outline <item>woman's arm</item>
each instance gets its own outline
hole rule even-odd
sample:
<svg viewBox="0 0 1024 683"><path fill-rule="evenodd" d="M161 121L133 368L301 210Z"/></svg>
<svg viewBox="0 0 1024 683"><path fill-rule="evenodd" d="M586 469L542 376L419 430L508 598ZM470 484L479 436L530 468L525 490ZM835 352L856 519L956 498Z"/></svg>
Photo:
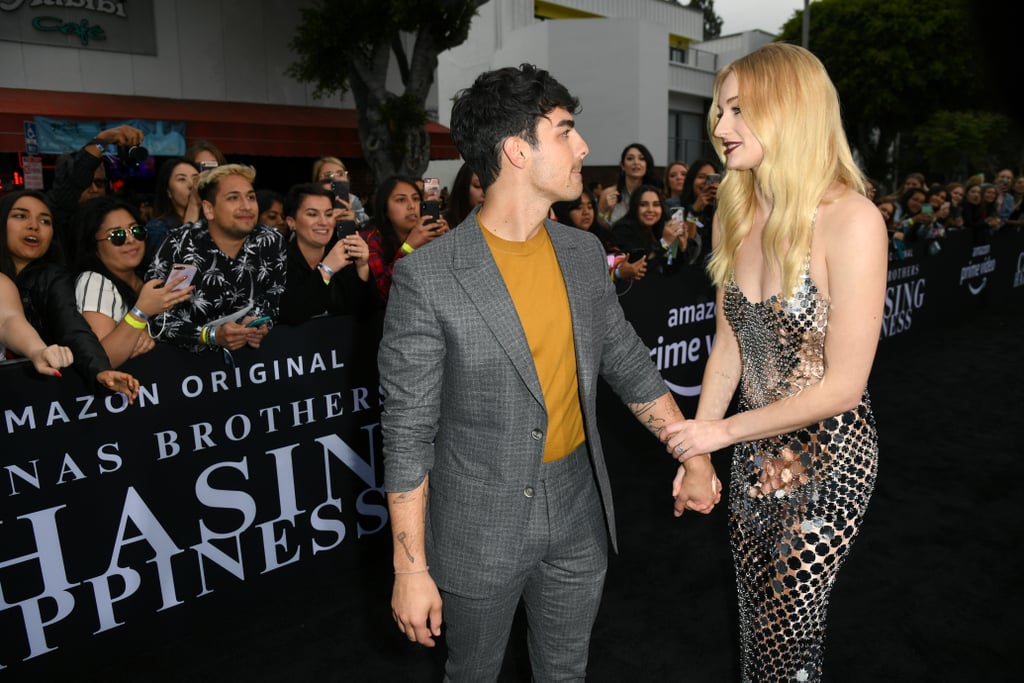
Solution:
<svg viewBox="0 0 1024 683"><path fill-rule="evenodd" d="M722 396L712 397L705 413L698 409L698 419L684 423L669 438L669 448L698 452L713 451L733 443L772 436L788 432L852 409L861 401L877 346L884 308L887 262L887 239L880 214L869 202L852 200L826 221L820 218L816 234L824 241L826 269L830 300L830 310L824 345L825 370L821 381L795 394L758 409L719 419ZM705 374L716 371L717 364L710 360ZM705 392L715 387L705 385ZM702 394L701 405L706 403Z"/></svg>
<svg viewBox="0 0 1024 683"><path fill-rule="evenodd" d="M54 345L48 347L25 317L16 285L6 275L0 274L0 345L5 346L14 352L29 359L40 374L60 376L59 369L73 363L72 351L66 347Z"/></svg>

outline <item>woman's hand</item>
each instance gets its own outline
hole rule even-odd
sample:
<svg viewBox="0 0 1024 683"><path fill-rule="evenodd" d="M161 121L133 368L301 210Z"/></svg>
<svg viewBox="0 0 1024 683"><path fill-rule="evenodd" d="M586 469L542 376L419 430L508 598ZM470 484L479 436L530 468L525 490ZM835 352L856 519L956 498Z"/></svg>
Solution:
<svg viewBox="0 0 1024 683"><path fill-rule="evenodd" d="M670 244L676 240L680 240L679 250L685 249L687 237L685 223L681 220L673 219L666 222L663 229L662 238L666 244Z"/></svg>
<svg viewBox="0 0 1024 683"><path fill-rule="evenodd" d="M610 216L620 198L619 192L617 186L611 186L603 189L598 201L598 211L599 215Z"/></svg>
<svg viewBox="0 0 1024 683"><path fill-rule="evenodd" d="M151 350L155 347L155 342L148 333L139 334L129 357L135 357L143 354Z"/></svg>
<svg viewBox="0 0 1024 683"><path fill-rule="evenodd" d="M630 282L640 280L645 276L647 268L647 260L645 256L632 263L625 259L617 266L619 279Z"/></svg>
<svg viewBox="0 0 1024 683"><path fill-rule="evenodd" d="M183 217L183 223L193 223L199 220L200 216L201 201L198 195L198 180L193 182L187 205Z"/></svg>
<svg viewBox="0 0 1024 683"><path fill-rule="evenodd" d="M133 403L138 393L139 384L138 380L128 373L114 370L105 370L97 374L96 378L97 382L114 392L121 393L128 397L129 404Z"/></svg>
<svg viewBox="0 0 1024 683"><path fill-rule="evenodd" d="M59 369L69 366L73 363L73 355L71 349L67 347L56 345L42 347L28 356L37 372L43 375L50 376L60 376Z"/></svg>
<svg viewBox="0 0 1024 683"><path fill-rule="evenodd" d="M727 432L727 423L726 419L714 420L701 420L691 419L673 423L666 426L659 435L662 442L666 444L666 450L681 463L696 455L712 453L733 443Z"/></svg>
<svg viewBox="0 0 1024 683"><path fill-rule="evenodd" d="M347 201L339 197L335 197L332 215L336 222L345 220L356 222L356 214L352 207L351 200Z"/></svg>
<svg viewBox="0 0 1024 683"><path fill-rule="evenodd" d="M408 235L405 242L415 249L424 245L450 230L447 221L442 217L434 221L433 216L426 215L420 217L416 226Z"/></svg>
<svg viewBox="0 0 1024 683"><path fill-rule="evenodd" d="M135 306L149 317L168 311L176 305L190 299L194 288L194 284L174 292L174 287L184 282L186 276L182 275L166 283L160 279L154 279L147 282L142 286Z"/></svg>

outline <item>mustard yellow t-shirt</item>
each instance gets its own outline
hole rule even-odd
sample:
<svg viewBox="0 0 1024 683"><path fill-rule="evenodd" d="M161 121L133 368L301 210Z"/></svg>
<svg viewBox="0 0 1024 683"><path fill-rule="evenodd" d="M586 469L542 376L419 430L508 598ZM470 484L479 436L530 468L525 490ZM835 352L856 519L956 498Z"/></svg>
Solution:
<svg viewBox="0 0 1024 683"><path fill-rule="evenodd" d="M565 457L585 440L579 392L572 322L567 292L559 264L546 228L525 243L504 240L481 228L513 301L529 345L542 391L548 416L548 425L543 460L549 462Z"/></svg>

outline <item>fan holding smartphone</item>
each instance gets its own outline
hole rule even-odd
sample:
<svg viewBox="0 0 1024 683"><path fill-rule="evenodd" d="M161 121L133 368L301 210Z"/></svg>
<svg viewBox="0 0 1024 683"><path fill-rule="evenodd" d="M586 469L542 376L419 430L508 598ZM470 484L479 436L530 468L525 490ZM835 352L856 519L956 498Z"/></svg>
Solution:
<svg viewBox="0 0 1024 683"><path fill-rule="evenodd" d="M443 216L434 217L430 204L424 205L415 179L398 176L393 176L384 180L378 187L374 197L374 218L369 229L363 233L370 250L369 263L382 300L386 302L390 291L392 273L396 260L410 253L449 231L449 225ZM422 212L425 207L428 213Z"/></svg>
<svg viewBox="0 0 1024 683"><path fill-rule="evenodd" d="M335 221L350 221L355 223L356 227L363 225L369 219L359 198L351 193L351 181L349 171L343 162L336 157L325 156L320 158L314 163L312 171L312 181L334 192ZM351 233L352 227L348 226L347 231Z"/></svg>

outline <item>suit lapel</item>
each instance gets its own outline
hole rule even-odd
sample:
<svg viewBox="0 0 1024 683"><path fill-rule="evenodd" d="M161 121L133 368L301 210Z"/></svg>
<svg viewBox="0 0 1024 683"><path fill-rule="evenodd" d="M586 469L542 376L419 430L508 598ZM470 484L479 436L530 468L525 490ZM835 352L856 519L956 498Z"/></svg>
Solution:
<svg viewBox="0 0 1024 683"><path fill-rule="evenodd" d="M452 233L455 243L453 249L453 264L454 276L510 360L525 384L541 406L545 405L534 362L517 312L496 263L482 234L474 213Z"/></svg>

